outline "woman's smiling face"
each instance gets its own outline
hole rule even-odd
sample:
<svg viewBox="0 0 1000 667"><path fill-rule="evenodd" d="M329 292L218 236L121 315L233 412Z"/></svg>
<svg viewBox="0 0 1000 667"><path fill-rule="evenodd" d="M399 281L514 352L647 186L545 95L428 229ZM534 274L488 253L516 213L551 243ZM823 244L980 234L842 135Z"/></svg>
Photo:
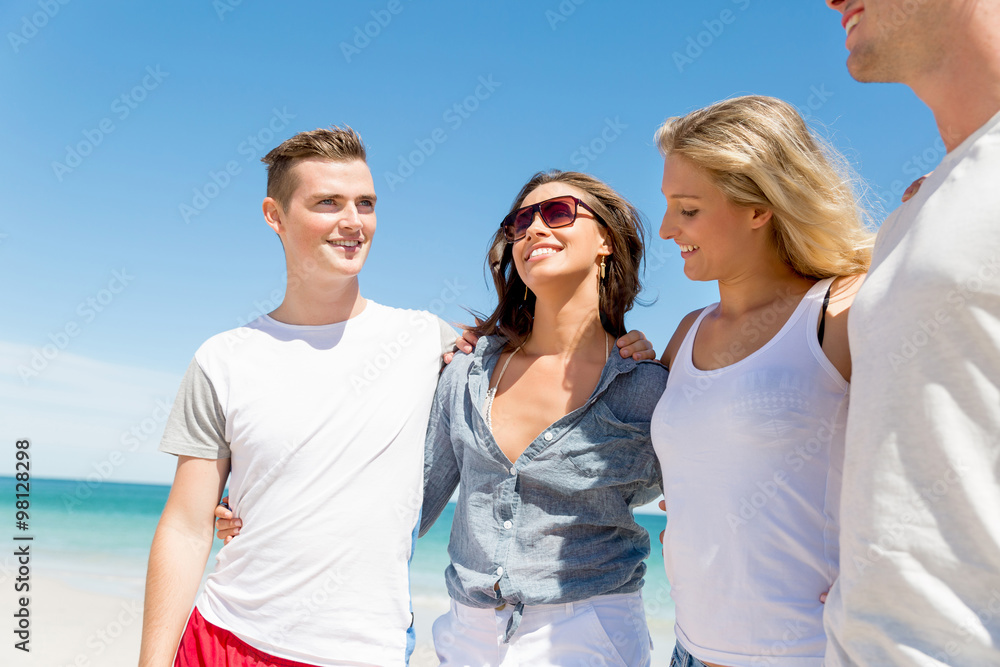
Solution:
<svg viewBox="0 0 1000 667"><path fill-rule="evenodd" d="M593 214L582 206L578 206L575 221L570 225L553 229L546 226L537 212L523 238L513 243L513 258L519 275L530 288L542 287L546 281L576 276L581 280L588 276L596 276L601 256L609 255L611 250L602 227ZM581 190L565 183L553 182L541 185L527 195L521 203L521 208L557 197L572 196L589 203L589 196Z"/></svg>
<svg viewBox="0 0 1000 667"><path fill-rule="evenodd" d="M705 171L683 156L668 153L664 163L662 191L667 201L667 207L659 232L661 238L675 241L679 247L684 263L684 272L689 279L701 281L721 280L738 273L748 260L747 253L757 245L752 239L753 232L761 225L754 223L757 212L753 208L734 205L713 182Z"/></svg>

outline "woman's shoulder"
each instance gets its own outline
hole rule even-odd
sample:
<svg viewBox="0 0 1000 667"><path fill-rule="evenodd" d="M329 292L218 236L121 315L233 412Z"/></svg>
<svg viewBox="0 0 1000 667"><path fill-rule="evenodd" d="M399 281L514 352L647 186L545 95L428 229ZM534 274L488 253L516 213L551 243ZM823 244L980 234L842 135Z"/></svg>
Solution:
<svg viewBox="0 0 1000 667"><path fill-rule="evenodd" d="M834 278L829 288L829 298L824 314L829 331L828 335L833 336L831 340L842 337L846 346L847 334L847 321L850 309L856 296L864 281L866 274L855 274L857 275L839 276Z"/></svg>
<svg viewBox="0 0 1000 667"><path fill-rule="evenodd" d="M850 382L852 368L849 345L848 325L849 313L854 300L865 279L866 274L839 276L833 280L829 289L829 299L824 316L824 337L822 343L822 351L846 381Z"/></svg>
<svg viewBox="0 0 1000 667"><path fill-rule="evenodd" d="M830 302L828 312L836 308L837 312L849 309L849 308L862 285L867 277L866 273L852 275L840 276L835 277L830 288Z"/></svg>
<svg viewBox="0 0 1000 667"><path fill-rule="evenodd" d="M489 335L480 337L472 353L465 353L457 350L451 362L442 370L441 382L451 383L458 381L465 382L471 369L475 365L485 366L491 357L498 355L505 345L505 338L498 336Z"/></svg>
<svg viewBox="0 0 1000 667"><path fill-rule="evenodd" d="M684 339L699 316L708 306L694 310L683 317L676 329L662 355L660 361L666 368L670 368L677 353Z"/></svg>
<svg viewBox="0 0 1000 667"><path fill-rule="evenodd" d="M658 360L654 359L633 362L634 366L628 375L631 383L649 387L652 388L665 386L668 374L668 369Z"/></svg>
<svg viewBox="0 0 1000 667"><path fill-rule="evenodd" d="M666 386L668 374L667 369L657 360L634 361L626 359L627 369L617 375L602 397L602 401L620 420L628 422L648 422L656 405Z"/></svg>

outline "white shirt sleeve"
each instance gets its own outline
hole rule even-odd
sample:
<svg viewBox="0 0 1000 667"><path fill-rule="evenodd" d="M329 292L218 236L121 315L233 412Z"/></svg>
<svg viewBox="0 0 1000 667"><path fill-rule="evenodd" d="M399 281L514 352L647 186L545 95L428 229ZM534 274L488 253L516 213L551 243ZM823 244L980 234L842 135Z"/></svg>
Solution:
<svg viewBox="0 0 1000 667"><path fill-rule="evenodd" d="M452 326L439 317L435 316L440 330L440 337L442 354L455 351L456 349L455 341L459 334L456 331Z"/></svg>

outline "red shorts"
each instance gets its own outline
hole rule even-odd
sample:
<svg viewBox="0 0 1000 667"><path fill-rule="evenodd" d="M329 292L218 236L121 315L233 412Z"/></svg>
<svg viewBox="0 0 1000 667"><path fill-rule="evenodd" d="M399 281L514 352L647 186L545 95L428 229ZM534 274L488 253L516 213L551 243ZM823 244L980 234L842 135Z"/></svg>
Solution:
<svg viewBox="0 0 1000 667"><path fill-rule="evenodd" d="M252 647L227 630L217 627L205 620L195 606L189 619L175 658L174 667L315 667L309 664L272 656Z"/></svg>

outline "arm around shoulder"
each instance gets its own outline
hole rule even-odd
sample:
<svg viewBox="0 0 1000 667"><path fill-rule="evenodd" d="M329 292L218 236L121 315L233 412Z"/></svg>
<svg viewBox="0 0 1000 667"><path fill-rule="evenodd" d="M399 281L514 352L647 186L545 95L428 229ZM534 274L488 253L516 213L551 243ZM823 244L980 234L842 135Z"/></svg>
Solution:
<svg viewBox="0 0 1000 667"><path fill-rule="evenodd" d="M214 527L214 509L222 495L230 470L230 459L208 459L179 456L173 485L153 538L147 573L139 667L167 667L173 664L173 658L196 594L210 552Z"/></svg>

